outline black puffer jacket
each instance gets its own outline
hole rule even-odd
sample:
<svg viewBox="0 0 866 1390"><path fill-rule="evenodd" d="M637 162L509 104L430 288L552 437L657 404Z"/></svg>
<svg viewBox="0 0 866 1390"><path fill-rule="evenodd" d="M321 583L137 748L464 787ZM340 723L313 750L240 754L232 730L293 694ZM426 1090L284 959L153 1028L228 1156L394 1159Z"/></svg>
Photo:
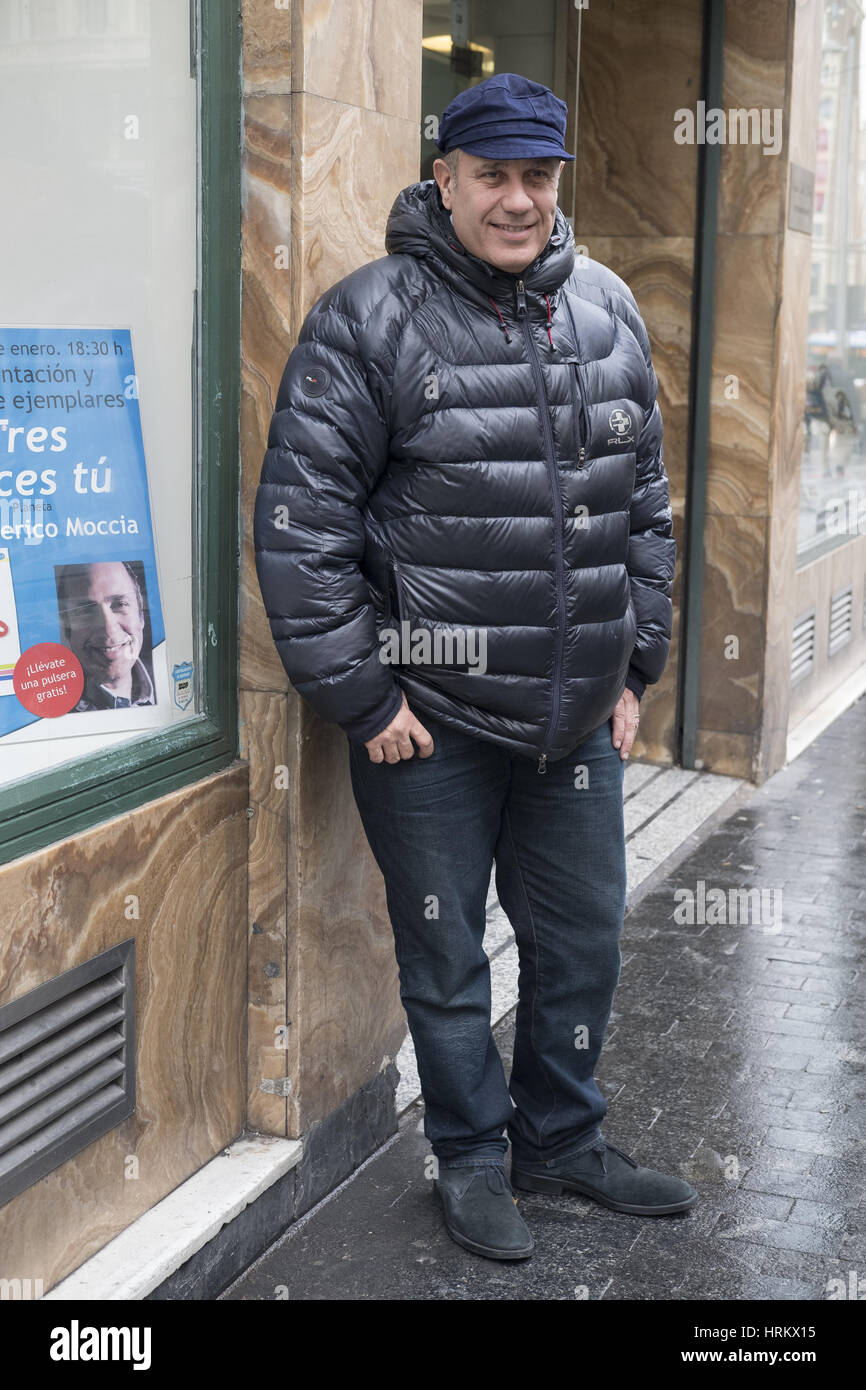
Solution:
<svg viewBox="0 0 866 1390"><path fill-rule="evenodd" d="M541 255L520 277L495 269L462 248L433 181L408 186L396 199L387 223L386 255L347 276L320 298L306 319L280 384L255 506L256 570L274 638L291 683L323 719L337 722L352 741L365 742L381 732L399 710L402 686L415 710L539 761L541 771L608 718L627 684L638 695L660 677L667 661L672 625L672 583L676 554L655 377L646 330L628 286L602 263L575 255L571 228L557 209L554 233ZM398 665L381 660L385 628L403 633ZM419 629L436 640L425 652Z"/></svg>

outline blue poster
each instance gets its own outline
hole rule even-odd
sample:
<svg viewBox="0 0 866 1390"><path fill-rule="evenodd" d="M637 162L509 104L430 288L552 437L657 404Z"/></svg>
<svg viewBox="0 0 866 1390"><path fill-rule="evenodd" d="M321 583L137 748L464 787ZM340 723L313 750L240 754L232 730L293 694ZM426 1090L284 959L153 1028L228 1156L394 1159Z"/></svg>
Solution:
<svg viewBox="0 0 866 1390"><path fill-rule="evenodd" d="M152 527L136 373L129 329L0 328L0 738L43 738L136 728L164 721L168 687L165 671L165 635Z"/></svg>

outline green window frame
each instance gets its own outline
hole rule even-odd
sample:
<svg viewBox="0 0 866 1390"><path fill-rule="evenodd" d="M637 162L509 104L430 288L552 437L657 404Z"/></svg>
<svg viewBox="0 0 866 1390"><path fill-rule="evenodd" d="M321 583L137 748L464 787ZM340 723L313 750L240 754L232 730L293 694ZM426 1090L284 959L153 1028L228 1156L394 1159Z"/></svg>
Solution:
<svg viewBox="0 0 866 1390"><path fill-rule="evenodd" d="M204 675L204 710L183 723L106 752L70 762L0 791L0 864L9 862L192 783L228 765L238 757L238 644L241 223L241 18L238 0L191 0L191 65L198 63L199 208L200 212L199 272L192 354L194 496L199 500L193 520L199 579L193 602L199 666Z"/></svg>

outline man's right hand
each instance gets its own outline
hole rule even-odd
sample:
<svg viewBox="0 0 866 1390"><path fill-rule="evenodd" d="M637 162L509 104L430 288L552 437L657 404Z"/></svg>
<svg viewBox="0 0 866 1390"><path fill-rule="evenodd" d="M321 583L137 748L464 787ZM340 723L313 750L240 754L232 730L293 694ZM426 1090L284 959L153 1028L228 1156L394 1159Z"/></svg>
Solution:
<svg viewBox="0 0 866 1390"><path fill-rule="evenodd" d="M418 745L419 756L423 758L431 755L434 749L434 742L432 737L409 708L405 690L402 694L402 707L394 718L379 735L364 744L373 763L395 763L414 756L413 738Z"/></svg>

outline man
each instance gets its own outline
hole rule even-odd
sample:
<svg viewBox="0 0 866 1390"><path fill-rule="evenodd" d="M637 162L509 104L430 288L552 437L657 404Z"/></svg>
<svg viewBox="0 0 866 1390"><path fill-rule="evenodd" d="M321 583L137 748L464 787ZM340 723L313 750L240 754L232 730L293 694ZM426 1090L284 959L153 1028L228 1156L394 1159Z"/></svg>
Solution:
<svg viewBox="0 0 866 1390"><path fill-rule="evenodd" d="M56 578L62 641L73 650L81 663L85 679L82 695L72 712L128 708L134 705L156 705L156 697L152 678L141 656L145 626L143 599L139 583L131 566L121 562L98 562L57 567Z"/></svg>
<svg viewBox="0 0 866 1390"><path fill-rule="evenodd" d="M607 1106L593 1076L618 977L626 882L621 782L645 685L659 680L668 657L675 548L655 378L645 326L625 282L594 259L576 265L572 232L556 205L567 108L546 87L503 73L455 97L441 118L433 179L402 190L387 221L386 256L344 278L321 298L307 317L280 384L257 496L255 539L259 580L274 636L290 680L318 713L347 732L353 791L368 839L384 877L404 1003L415 1048L447 1230L464 1247L495 1259L526 1258L534 1246L505 1174L506 1129L512 1145L511 1180L518 1189L552 1193L576 1190L620 1211L649 1215L684 1211L698 1198L690 1184L637 1165L600 1134ZM497 895L515 930L521 958L510 1094L490 1028L490 979L482 944L489 877L495 862ZM466 660L468 646L437 661L434 638L449 633L484 637L484 663Z"/></svg>

